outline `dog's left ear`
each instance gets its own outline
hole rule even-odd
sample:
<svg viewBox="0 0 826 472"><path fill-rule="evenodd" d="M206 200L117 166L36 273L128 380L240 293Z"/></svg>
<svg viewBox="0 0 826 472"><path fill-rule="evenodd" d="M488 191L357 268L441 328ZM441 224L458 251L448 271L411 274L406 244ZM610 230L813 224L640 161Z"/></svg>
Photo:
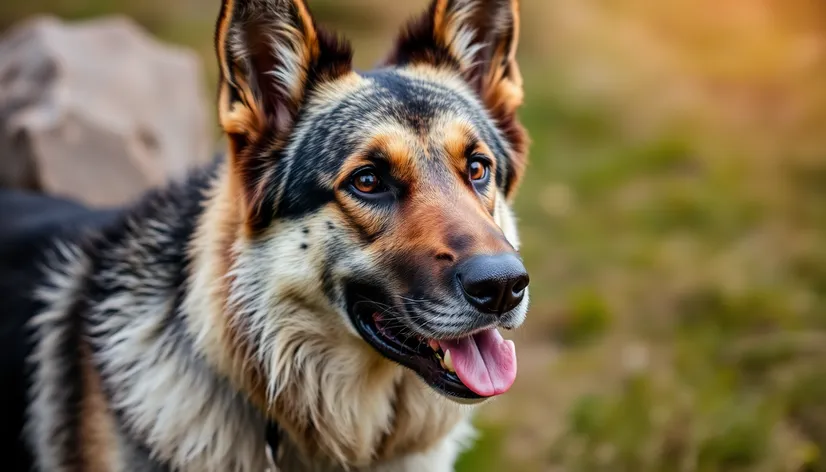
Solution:
<svg viewBox="0 0 826 472"><path fill-rule="evenodd" d="M416 64L425 64L456 69L477 92L510 143L513 151L510 161L505 191L508 196L512 195L524 171L526 163L527 135L516 117L517 110L523 100L522 79L516 57L519 33L519 0L433 0L426 13L406 26L388 60L387 64L401 66Z"/></svg>
<svg viewBox="0 0 826 472"><path fill-rule="evenodd" d="M318 28L303 0L223 0L216 30L215 43L220 70L218 119L230 142L230 164L243 193L246 217L253 228L266 226L274 204L270 182L266 179L274 170L277 153L289 139L303 104L312 91L325 82L331 81L351 71L352 50L347 42Z"/></svg>

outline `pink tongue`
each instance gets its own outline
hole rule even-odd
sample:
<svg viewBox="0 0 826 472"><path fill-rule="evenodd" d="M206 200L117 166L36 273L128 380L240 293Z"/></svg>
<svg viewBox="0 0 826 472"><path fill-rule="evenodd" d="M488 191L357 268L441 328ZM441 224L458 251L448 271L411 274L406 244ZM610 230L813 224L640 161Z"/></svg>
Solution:
<svg viewBox="0 0 826 472"><path fill-rule="evenodd" d="M501 335L494 327L469 337L456 340L438 341L443 351L450 350L452 362L457 375L464 384L478 395L488 397L506 392L512 385L516 377L517 369L515 346L512 341L503 339Z"/></svg>

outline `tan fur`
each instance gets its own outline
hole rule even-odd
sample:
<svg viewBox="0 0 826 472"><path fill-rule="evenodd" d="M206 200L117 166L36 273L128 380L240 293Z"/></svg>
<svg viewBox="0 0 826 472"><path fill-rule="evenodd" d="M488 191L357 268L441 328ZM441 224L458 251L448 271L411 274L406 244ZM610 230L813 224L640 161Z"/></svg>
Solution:
<svg viewBox="0 0 826 472"><path fill-rule="evenodd" d="M325 81L318 85L308 97L308 108L323 107L325 105L334 104L338 102L347 95L352 93L359 88L365 85L365 80L360 76L354 72L350 71L333 80Z"/></svg>
<svg viewBox="0 0 826 472"><path fill-rule="evenodd" d="M500 237L492 217L466 189L458 189L442 195L432 194L421 194L414 197L404 206L402 219L406 223L393 228L371 249L380 254L406 253L420 256L415 259L424 267L430 267L433 271L441 270L440 266L431 262L431 258L445 251L443 247L450 236L465 236L473 240L473 254L495 254L510 250L507 241ZM456 259L465 254L455 254Z"/></svg>
<svg viewBox="0 0 826 472"><path fill-rule="evenodd" d="M444 123L439 123L433 127L435 132L441 135L442 146L445 151L445 155L451 163L455 171L462 175L465 173L467 166L466 152L469 140L473 133L472 127L469 123L462 121L451 121Z"/></svg>
<svg viewBox="0 0 826 472"><path fill-rule="evenodd" d="M493 153L487 144L477 136L471 125L465 121L443 119L433 126L434 131L432 139L439 142L445 151L445 155L453 165L453 169L460 179L464 179L467 173L468 160L467 155L468 148L473 144L470 154L477 154L487 157L491 163L490 171L491 179L495 181L495 176L498 171ZM483 200L488 213L493 213L495 193L491 192Z"/></svg>
<svg viewBox="0 0 826 472"><path fill-rule="evenodd" d="M428 450L463 419L462 407L440 397L411 373L405 372L403 368L383 359L368 346L345 332L340 339L304 338L294 342L309 343L315 348L303 358L302 371L296 372L294 387L283 393L275 403L277 420L291 432L290 437L297 440L295 447L307 458L323 463L331 458L354 467L366 467L378 460L398 459L406 454ZM309 319L300 322L312 323Z"/></svg>
<svg viewBox="0 0 826 472"><path fill-rule="evenodd" d="M369 135L358 151L350 159L346 160L339 172L338 178L334 180L334 186L341 186L351 175L357 169L371 163L369 159L371 151L380 153L380 158L386 159L390 166L391 171L395 177L405 182L413 182L417 176L416 154L425 150L422 145L422 139L411 132L411 130L398 124L390 123L383 123L371 128Z"/></svg>
<svg viewBox="0 0 826 472"><path fill-rule="evenodd" d="M89 346L84 343L81 348L82 356L81 360L84 394L81 405L81 423L80 428L81 448L81 458L86 472L108 472L116 469L118 445L116 428L103 393L99 373L91 364Z"/></svg>
<svg viewBox="0 0 826 472"><path fill-rule="evenodd" d="M238 79L238 89L241 94L243 102L229 102L229 88L228 84L222 84L219 96L219 122L225 132L231 135L241 135L252 141L259 139L262 131L267 124L266 119L260 106L254 98L252 92L243 80ZM239 152L239 148L232 151Z"/></svg>
<svg viewBox="0 0 826 472"><path fill-rule="evenodd" d="M447 404L431 390L423 386L421 381L413 372L405 371L396 387L396 403L400 405L393 420L391 432L386 435L378 453L380 459L387 460L411 454L424 452L432 448L459 423L464 420L471 408Z"/></svg>
<svg viewBox="0 0 826 472"><path fill-rule="evenodd" d="M246 345L243 337L233 330L233 325L227 322L228 300L230 286L229 273L235 259L233 246L239 237L244 236L243 214L239 208L241 200L235 183L235 175L224 168L216 181L198 229L190 245L190 252L193 262L192 278L189 282L195 294L187 299L187 326L200 348L221 374L232 380L238 388L251 393L253 402L264 409L267 403L265 395L258 393L264 383L259 369L248 361L252 349Z"/></svg>
<svg viewBox="0 0 826 472"><path fill-rule="evenodd" d="M226 49L219 46L227 44L227 37L234 7L234 0L224 0L222 6L216 28L215 41L218 60L218 65L221 70L222 77L229 77L231 74L231 64L229 58L226 57Z"/></svg>
<svg viewBox="0 0 826 472"><path fill-rule="evenodd" d="M443 44L447 44L447 37L448 33L446 29L448 22L446 19L448 0L435 0L435 4L433 8L433 23L434 31L437 41Z"/></svg>
<svg viewBox="0 0 826 472"><path fill-rule="evenodd" d="M491 62L494 66L489 69L483 88L484 92L484 99L488 107L493 110L499 110L503 113L511 114L516 112L517 108L522 104L524 96L522 79L516 58L520 28L519 0L511 0L510 4L511 26L513 30L512 36L513 40L510 44L501 43L496 45Z"/></svg>

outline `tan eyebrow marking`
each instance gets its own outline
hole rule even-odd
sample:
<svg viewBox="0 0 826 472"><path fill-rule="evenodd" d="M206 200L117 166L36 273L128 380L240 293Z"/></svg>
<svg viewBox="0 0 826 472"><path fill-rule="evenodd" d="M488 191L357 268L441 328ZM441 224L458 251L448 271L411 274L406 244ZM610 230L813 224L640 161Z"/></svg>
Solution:
<svg viewBox="0 0 826 472"><path fill-rule="evenodd" d="M409 131L399 126L388 125L378 128L378 132L369 138L342 166L335 183L336 188L342 185L351 174L361 167L371 164L377 159L386 161L394 178L407 183L414 183L418 173L416 139Z"/></svg>
<svg viewBox="0 0 826 472"><path fill-rule="evenodd" d="M479 153L489 158L491 162L491 173L495 172L496 162L494 155L488 145L478 137L471 124L463 120L457 120L447 124L442 132L441 143L452 167L462 174L464 173L467 165L467 158L469 154Z"/></svg>

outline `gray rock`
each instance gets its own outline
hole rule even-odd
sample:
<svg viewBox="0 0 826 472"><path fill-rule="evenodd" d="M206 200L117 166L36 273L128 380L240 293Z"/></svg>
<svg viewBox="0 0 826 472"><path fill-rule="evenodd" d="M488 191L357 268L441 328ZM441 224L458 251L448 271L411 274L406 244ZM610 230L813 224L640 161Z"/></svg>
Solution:
<svg viewBox="0 0 826 472"><path fill-rule="evenodd" d="M211 138L207 124L209 115L205 106L201 63L193 52L159 43L129 19L112 17L69 25L51 17L41 17L14 28L0 40L0 186L33 189L74 198L93 205L114 205L134 199L148 188L183 174L187 169L208 160Z"/></svg>

